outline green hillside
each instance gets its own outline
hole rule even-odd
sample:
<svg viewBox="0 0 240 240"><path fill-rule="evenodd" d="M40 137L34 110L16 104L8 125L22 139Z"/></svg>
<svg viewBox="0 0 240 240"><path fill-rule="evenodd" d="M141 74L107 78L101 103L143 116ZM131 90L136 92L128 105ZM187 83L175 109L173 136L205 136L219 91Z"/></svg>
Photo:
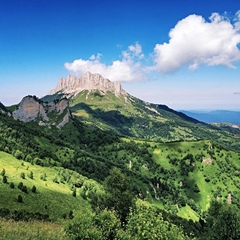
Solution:
<svg viewBox="0 0 240 240"><path fill-rule="evenodd" d="M198 121L183 114L173 110L164 105L160 105L148 103L129 95L124 95L116 96L110 92L104 93L97 90L89 91L85 90L70 99L70 107L73 115L82 122L99 128L105 131L109 131L121 135L161 142L178 141L189 141L203 139L211 139L225 146L233 149L240 150L239 140L240 136L240 130L231 131L216 126L212 126Z"/></svg>
<svg viewBox="0 0 240 240"><path fill-rule="evenodd" d="M0 201L0 209L9 209L12 213L13 209L18 211L23 210L29 213L41 213L42 217L47 219L47 220L63 218L70 215L68 214L72 211L75 215L82 207L87 208L87 203L79 195L79 191L77 191L76 197L73 197L74 184L79 181L83 185L86 178L75 172L61 168L55 167L49 168L35 165L15 158L11 155L0 151L1 168ZM21 203L17 197L22 196L22 201ZM3 178L7 178L7 182L4 182Z"/></svg>
<svg viewBox="0 0 240 240"><path fill-rule="evenodd" d="M176 228L180 235L178 239L194 239L193 235L202 240L202 234L208 234L214 223L218 221L216 216L230 210L232 218L238 216L240 207L240 173L239 134L238 130L207 125L161 105L149 104L132 97L117 97L109 92L105 94L98 91L84 91L69 100L73 117L63 128L38 126L36 122L22 123L4 114L0 114L0 212L4 226L15 223L5 219L28 221L30 227L32 219L46 222L53 221L63 232L63 238L82 239L89 234L89 239L116 239L131 239L132 229L136 226L142 227L144 218L138 217L143 213L148 222L158 216L159 223L168 234ZM7 226L3 233L8 235ZM135 239L139 239L137 231ZM84 232L87 227L90 231ZM127 227L122 228L123 223ZM209 220L211 214L213 219Z"/></svg>

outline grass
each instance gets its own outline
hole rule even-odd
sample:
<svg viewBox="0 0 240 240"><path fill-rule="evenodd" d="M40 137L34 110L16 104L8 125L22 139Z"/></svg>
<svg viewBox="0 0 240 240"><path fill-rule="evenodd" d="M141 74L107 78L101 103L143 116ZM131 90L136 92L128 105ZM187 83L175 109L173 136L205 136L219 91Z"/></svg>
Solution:
<svg viewBox="0 0 240 240"><path fill-rule="evenodd" d="M232 174L238 170L235 170L240 168L239 154L234 152L223 149L213 144L207 140L201 140L203 141L183 142L177 142L160 144L156 144L156 147L153 152L153 160L163 168L169 170L175 170L176 174L173 176L169 175L169 179L174 181L175 186L178 186L181 181L183 182L183 187L181 191L184 191L187 196L195 201L196 205L203 211L205 211L209 208L211 200L213 200L220 197L223 202L226 202L228 193L231 193L237 199L240 197L239 192L239 185L237 188L235 181L236 183L237 177ZM184 176L180 172L180 163L187 154L192 154L194 161L194 169ZM185 218L196 220L197 213L192 210L190 206L186 205L187 206L179 208L178 215ZM212 163L208 163L202 162L203 158L208 158L212 159ZM196 185L198 186L199 192L195 192L193 191ZM177 164L171 163L171 159L176 159ZM165 176L163 173L162 175L163 179Z"/></svg>
<svg viewBox="0 0 240 240"><path fill-rule="evenodd" d="M61 176L59 176L60 168L53 168L43 167L18 160L6 153L0 151L0 160L1 166L0 173L4 168L6 173L8 184L3 184L2 180L2 176L0 176L0 208L7 208L13 210L24 210L30 212L38 212L49 215L51 219L56 219L61 218L64 214L68 215L70 211L73 211L75 215L82 207L88 207L86 202L77 193L77 197L72 197L71 185L63 181L59 183L53 182L54 178L58 178L60 180ZM28 188L28 193L23 192L17 188L20 181ZM16 202L18 195L21 195L23 199L23 203ZM33 186L36 186L37 192L32 194L31 190ZM12 181L15 186L13 190L9 186ZM29 178L29 174L32 170L33 175L33 179ZM20 178L21 173L25 173L25 179ZM41 179L44 174L46 178L45 181Z"/></svg>
<svg viewBox="0 0 240 240"><path fill-rule="evenodd" d="M55 223L47 223L35 221L25 222L21 221L15 222L17 221L10 220L0 219L0 238L6 240L11 240L15 239L22 240L31 240L35 239L40 240L70 240L70 239L66 234L63 227L59 224Z"/></svg>
<svg viewBox="0 0 240 240"><path fill-rule="evenodd" d="M185 205L187 206L180 208L180 209L177 214L179 216L188 220L192 219L192 220L197 222L199 219L198 214L197 216L196 212L193 211L189 205Z"/></svg>

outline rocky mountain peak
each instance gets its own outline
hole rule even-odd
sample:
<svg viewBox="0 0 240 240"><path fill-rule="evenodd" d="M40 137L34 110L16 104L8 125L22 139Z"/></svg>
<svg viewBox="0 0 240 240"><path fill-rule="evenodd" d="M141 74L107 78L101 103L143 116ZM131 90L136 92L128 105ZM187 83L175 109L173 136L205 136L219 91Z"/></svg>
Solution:
<svg viewBox="0 0 240 240"><path fill-rule="evenodd" d="M61 92L67 95L73 96L84 90L98 90L103 92L107 92L108 91L113 92L117 97L121 95L126 95L127 93L123 90L119 81L117 82L112 82L108 79L103 77L99 74L97 73L93 74L89 72L86 73L80 77L76 77L72 75L70 75L66 78L60 78L60 79L55 89L54 89L48 94L52 95Z"/></svg>
<svg viewBox="0 0 240 240"><path fill-rule="evenodd" d="M66 98L61 99L61 100L50 102L43 102L36 97L34 96L29 96L31 95L24 97L22 100L19 104L16 110L12 112L12 115L15 120L19 120L24 122L37 121L39 125L44 126L48 126L55 125L59 128L63 127L69 120L70 115L71 116L68 105L68 102ZM59 115L62 115L61 120L57 120ZM51 118L49 115L51 112Z"/></svg>

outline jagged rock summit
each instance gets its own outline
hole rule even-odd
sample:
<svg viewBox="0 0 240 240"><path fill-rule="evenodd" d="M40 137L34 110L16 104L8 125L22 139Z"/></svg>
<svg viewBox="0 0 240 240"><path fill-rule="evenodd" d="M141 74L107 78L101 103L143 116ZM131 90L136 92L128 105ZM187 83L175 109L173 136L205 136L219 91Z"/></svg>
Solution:
<svg viewBox="0 0 240 240"><path fill-rule="evenodd" d="M55 125L59 128L63 127L69 120L71 114L69 110L68 103L68 99L64 98L60 100L49 102L43 102L36 97L34 96L25 96L19 104L16 110L12 112L12 115L15 120L19 120L23 122L37 121L40 126L49 126Z"/></svg>
<svg viewBox="0 0 240 240"><path fill-rule="evenodd" d="M109 91L115 94L115 96L126 95L127 93L123 90L119 81L117 82L112 82L108 79L103 77L99 74L98 73L94 74L93 74L89 72L86 73L80 77L76 77L72 75L70 75L66 78L60 78L60 79L55 89L51 90L49 94L52 95L58 93L63 93L63 94L68 96L69 97L77 95L80 92L84 90L92 91L93 90L98 90L104 93L108 91Z"/></svg>

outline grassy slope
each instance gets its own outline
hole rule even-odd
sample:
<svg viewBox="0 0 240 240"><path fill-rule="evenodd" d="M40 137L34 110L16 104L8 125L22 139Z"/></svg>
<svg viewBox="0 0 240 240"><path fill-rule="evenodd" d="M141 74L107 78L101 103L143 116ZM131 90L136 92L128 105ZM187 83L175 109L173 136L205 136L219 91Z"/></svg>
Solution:
<svg viewBox="0 0 240 240"><path fill-rule="evenodd" d="M193 142L185 142L162 144L158 144L156 149L153 152L153 157L156 163L165 169L169 170L173 169L177 172L173 177L176 186L186 192L188 196L195 200L195 201L202 211L204 211L209 207L210 201L216 198L216 196L221 198L223 202L227 201L228 193L231 193L233 198L238 199L240 196L239 191L240 183L239 179L240 161L240 157L238 153L225 150L217 146L213 146L211 142L207 140L203 141ZM193 172L189 172L187 176L181 176L179 164L185 156L190 153L193 155L195 164ZM180 208L178 215L180 216L190 218L193 213L188 206ZM205 163L202 158L210 158L213 160L212 164ZM200 192L196 193L193 191L195 183L198 187ZM172 164L170 159L177 159L177 164ZM179 187L179 182L183 182L183 188ZM206 182L206 178L210 178L210 182ZM200 160L197 156L201 156ZM161 177L165 177L163 173ZM196 217L192 218L196 220Z"/></svg>
<svg viewBox="0 0 240 240"><path fill-rule="evenodd" d="M104 93L97 91L87 92L89 91L83 91L71 99L70 106L74 116L86 123L100 128L106 131L111 131L121 135L125 135L145 139L156 141L161 141L165 142L182 140L191 141L201 139L211 139L228 147L240 150L240 146L235 144L240 138L240 131L231 133L223 129L205 124L197 121L173 110L168 108L167 106L147 103L130 95L117 97L111 92Z"/></svg>
<svg viewBox="0 0 240 240"><path fill-rule="evenodd" d="M1 239L8 240L16 239L21 240L31 239L44 240L70 240L70 239L66 234L63 227L61 225L54 223L47 223L35 221L28 222L24 222L20 221L16 222L11 220L8 220L0 219L0 233Z"/></svg>
<svg viewBox="0 0 240 240"><path fill-rule="evenodd" d="M48 214L53 219L62 218L63 214L67 214L67 216L71 210L75 214L83 207L88 207L87 203L79 195L73 198L69 183L56 183L52 181L56 176L59 180L59 168L53 168L43 167L35 165L15 159L13 156L3 152L0 152L1 171L5 168L8 184L3 184L1 175L0 190L0 208L8 208L12 210L18 210L23 209L29 212L39 212L43 214ZM24 193L17 188L18 183L23 181L23 184L27 186L28 194ZM23 203L18 203L17 198L19 194L23 197ZM31 190L34 184L36 186L37 192L32 194ZM9 185L12 181L16 187L12 190ZM46 181L41 180L42 174L46 174ZM33 171L33 179L30 179L28 175ZM25 173L25 180L20 177L21 173Z"/></svg>

